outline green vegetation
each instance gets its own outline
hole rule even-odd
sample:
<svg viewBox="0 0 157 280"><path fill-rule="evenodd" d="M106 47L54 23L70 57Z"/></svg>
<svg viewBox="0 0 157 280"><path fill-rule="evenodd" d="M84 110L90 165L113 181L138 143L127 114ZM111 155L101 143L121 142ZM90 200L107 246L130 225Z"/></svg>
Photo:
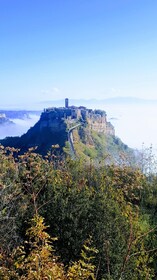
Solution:
<svg viewBox="0 0 157 280"><path fill-rule="evenodd" d="M80 158L80 157L87 161L94 160L98 161L103 159L108 160L108 163L115 162L120 162L124 156L128 158L134 159L133 151L123 144L120 139L114 136L103 133L105 132L100 133L95 131L91 129L90 124L86 118L86 116L77 118L79 119L71 119L65 118L64 114L64 110L57 108L48 112L44 112L41 116L40 120L31 128L25 134L20 137L8 137L0 141L3 146L7 147L7 146L16 148L20 150L20 154L27 152L29 148L33 147L37 147L36 152L44 156L51 150L52 145L59 145L59 148L55 151L62 153L64 149L64 151L69 154L71 153L70 148L67 143L68 139L68 130L78 124L82 124L80 126L73 130L74 146L75 152L77 157ZM95 114L97 114L102 117L106 114L104 111L98 110L94 110ZM99 122L97 124L98 128L96 129L101 129ZM94 121L95 123L98 121Z"/></svg>
<svg viewBox="0 0 157 280"><path fill-rule="evenodd" d="M16 149L1 147L0 152L0 217L1 221L0 236L0 279L48 279L83 280L88 279L109 280L148 279L153 280L157 278L157 267L156 263L157 251L157 220L156 216L157 202L156 196L157 190L157 177L151 174L147 177L139 170L126 165L105 165L103 161L96 165L91 161L89 165L82 159L73 161L69 158L64 159L50 153L43 158L31 149L25 154L18 156ZM94 139L99 143L100 138Z"/></svg>
<svg viewBox="0 0 157 280"><path fill-rule="evenodd" d="M75 150L78 158L81 158L87 161L90 161L91 159L95 161L100 161L104 160L105 162L112 163L116 163L116 164L128 161L129 164L132 163L134 164L136 160L134 153L135 152L126 145L117 137L110 135L106 135L103 133L97 133L99 132L89 130L88 126L86 127L81 125L78 129L73 131L74 145ZM68 154L69 153L67 147L67 145L65 150Z"/></svg>

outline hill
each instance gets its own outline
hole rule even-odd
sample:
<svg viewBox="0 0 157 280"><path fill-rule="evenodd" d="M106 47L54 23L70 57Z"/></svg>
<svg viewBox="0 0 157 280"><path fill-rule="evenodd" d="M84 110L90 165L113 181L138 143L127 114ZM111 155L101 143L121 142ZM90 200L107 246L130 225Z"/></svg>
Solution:
<svg viewBox="0 0 157 280"><path fill-rule="evenodd" d="M32 147L37 147L36 152L44 155L55 146L55 150L68 153L73 157L82 157L85 159L94 159L111 158L115 160L119 160L122 154L129 155L134 152L126 146L128 145L123 144L121 140L115 136L115 131L113 125L107 121L107 116L105 111L88 109L82 106L78 107L74 106L69 106L67 98L64 106L59 108L54 107L45 109L42 113L39 121L24 134L20 137L8 137L0 141L3 146L8 146L21 149L22 154Z"/></svg>

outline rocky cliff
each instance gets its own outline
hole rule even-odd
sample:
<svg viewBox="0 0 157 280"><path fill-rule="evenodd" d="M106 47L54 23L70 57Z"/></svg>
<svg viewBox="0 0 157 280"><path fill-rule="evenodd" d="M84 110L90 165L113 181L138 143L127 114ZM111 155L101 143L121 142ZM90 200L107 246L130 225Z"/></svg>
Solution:
<svg viewBox="0 0 157 280"><path fill-rule="evenodd" d="M95 131L103 133L108 135L112 135L115 136L115 131L113 125L109 122L107 120L107 116L105 111L88 109L84 107L78 107L70 106L72 107L64 108L51 108L45 109L41 116L40 123L41 128L44 127L52 127L50 128L56 130L60 131L60 119L64 120L68 127L80 122L83 126L83 123L89 126L89 129Z"/></svg>
<svg viewBox="0 0 157 280"><path fill-rule="evenodd" d="M52 146L57 146L59 151L68 150L68 140L70 146L69 135L68 131L72 130L72 136L74 148L76 149L76 154L77 156L85 154L86 156L95 158L103 156L107 148L107 140L109 136L110 138L110 142L113 142L113 145L117 146L116 142L111 140L116 138L114 128L111 123L107 121L106 111L86 109L85 107L76 107L72 106L67 108L66 107L60 108L49 108L45 109L42 113L39 121L23 135L20 137L9 137L3 140L1 140L1 144L5 146L9 146L21 149L21 153L25 152L31 147L37 147L37 152L43 155L45 155L48 151L52 150ZM71 129L75 127L76 129Z"/></svg>

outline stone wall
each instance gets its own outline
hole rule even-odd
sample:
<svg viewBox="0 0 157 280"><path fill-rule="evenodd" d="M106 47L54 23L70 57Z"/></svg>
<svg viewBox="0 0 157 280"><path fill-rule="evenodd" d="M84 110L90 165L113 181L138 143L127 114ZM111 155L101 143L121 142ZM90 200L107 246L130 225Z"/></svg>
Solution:
<svg viewBox="0 0 157 280"><path fill-rule="evenodd" d="M87 121L90 129L95 131L99 133L102 133L115 136L115 130L113 125L109 122L107 122L106 114L92 114L87 117Z"/></svg>
<svg viewBox="0 0 157 280"><path fill-rule="evenodd" d="M68 108L49 108L45 109L41 116L40 121L40 129L48 127L57 132L65 129L65 119L73 120L74 122L79 120L81 118L86 121L88 125L90 130L93 130L99 133L102 133L111 135L115 135L115 131L113 125L109 122L107 122L106 112L101 110L95 110L80 108L76 108L70 107Z"/></svg>

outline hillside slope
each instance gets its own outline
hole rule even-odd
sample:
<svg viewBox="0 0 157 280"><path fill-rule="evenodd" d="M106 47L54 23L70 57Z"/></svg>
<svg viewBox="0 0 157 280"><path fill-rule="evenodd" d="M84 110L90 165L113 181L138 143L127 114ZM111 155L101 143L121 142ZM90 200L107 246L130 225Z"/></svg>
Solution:
<svg viewBox="0 0 157 280"><path fill-rule="evenodd" d="M3 146L8 146L20 149L22 154L32 147L37 147L36 152L44 156L47 152L52 150L52 146L57 145L58 147L57 152L63 152L63 151L71 156L71 151L77 157L87 160L91 159L95 160L106 159L109 161L120 161L124 157L132 155L133 151L127 147L127 145L123 144L121 140L115 136L114 127L107 121L105 112L98 110L93 111L84 109L78 109L71 107L73 108L55 108L47 109L42 113L39 121L23 135L20 137L8 137L0 141ZM69 131L76 126L76 127L71 133L71 137L69 140Z"/></svg>
<svg viewBox="0 0 157 280"><path fill-rule="evenodd" d="M105 134L104 133L95 131L90 129L89 126L82 126L78 127L72 132L73 144L75 151L75 156L79 158L81 158L85 160L104 160L109 163L113 162L120 163L124 162L129 161L133 162L134 158L134 151L125 144L117 137L113 135ZM66 142L66 146L64 150L67 153L71 154L70 144Z"/></svg>

